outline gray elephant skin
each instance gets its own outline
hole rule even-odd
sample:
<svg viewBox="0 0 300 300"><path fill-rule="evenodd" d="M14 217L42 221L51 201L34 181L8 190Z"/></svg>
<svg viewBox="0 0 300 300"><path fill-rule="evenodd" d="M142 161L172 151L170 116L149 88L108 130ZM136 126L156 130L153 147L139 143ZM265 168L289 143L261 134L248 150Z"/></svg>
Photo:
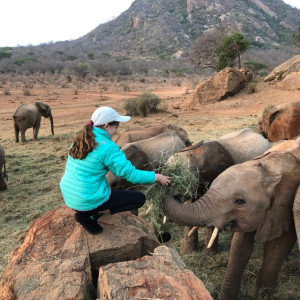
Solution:
<svg viewBox="0 0 300 300"><path fill-rule="evenodd" d="M7 189L7 186L4 180L4 178L8 179L7 178L5 162L5 152L2 146L0 144L0 191L3 191ZM3 173L2 171L3 169Z"/></svg>
<svg viewBox="0 0 300 300"><path fill-rule="evenodd" d="M300 252L300 187L299 187L296 194L294 203L293 208L293 212L295 225L297 236L299 250Z"/></svg>
<svg viewBox="0 0 300 300"><path fill-rule="evenodd" d="M16 109L13 114L14 129L15 133L15 141L19 143L19 132L21 132L21 142L26 142L25 133L28 128L33 128L33 140L37 140L39 130L42 116L50 119L52 136L54 133L54 128L53 119L50 106L41 102L36 102L31 104L22 104L18 107Z"/></svg>
<svg viewBox="0 0 300 300"><path fill-rule="evenodd" d="M262 136L249 128L245 128L236 132L232 132L214 141L202 141L197 144L182 150L178 153L173 154L167 161L168 164L172 164L172 161L178 157L188 164L190 171L198 178L198 197L202 196L216 177L229 167L235 164L247 161L263 153L271 147L271 144ZM184 237L181 250L183 254L191 253L198 249L198 235L197 231L190 235L188 235L192 227L186 226L184 230ZM218 249L218 242L217 239L210 251L205 247L203 252L216 252ZM212 230L206 230L205 239L205 244L207 245Z"/></svg>
<svg viewBox="0 0 300 300"><path fill-rule="evenodd" d="M131 143L125 144L121 149L124 153L127 159L131 161L132 165L138 169L145 170L158 170L163 162L164 162L175 152L177 152L184 148L185 148L185 144L182 140L177 133L172 131L163 133L151 138ZM122 178L115 175L111 172L108 172L107 176L107 180L110 185L112 189L124 189L133 188L134 185Z"/></svg>
<svg viewBox="0 0 300 300"><path fill-rule="evenodd" d="M158 135L165 132L176 132L185 144L186 146L190 146L192 144L185 129L182 128L174 125L169 124L167 125L148 126L141 128L134 128L123 131L117 138L115 142L121 147L125 146L126 143L130 143L150 138Z"/></svg>
<svg viewBox="0 0 300 300"><path fill-rule="evenodd" d="M260 290L271 299L275 287L277 278L285 258L295 243L296 239L296 234L293 216L293 207L295 195L300 183L300 145L299 141L293 141L297 144L293 146L291 151L270 151L249 161L229 167L213 181L208 191L200 198L193 203L184 205L168 195L163 204L164 214L175 223L191 226L207 226L221 229L230 224L233 235L227 268L220 294L220 299L232 300L237 299L240 288L242 275L251 255L255 241L264 243L263 263L256 281L256 296Z"/></svg>

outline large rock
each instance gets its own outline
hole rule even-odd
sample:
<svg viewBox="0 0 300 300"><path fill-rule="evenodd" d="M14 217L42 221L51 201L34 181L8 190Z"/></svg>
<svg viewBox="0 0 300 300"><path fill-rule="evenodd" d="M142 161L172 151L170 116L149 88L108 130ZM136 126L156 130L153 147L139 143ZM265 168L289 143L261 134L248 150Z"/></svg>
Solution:
<svg viewBox="0 0 300 300"><path fill-rule="evenodd" d="M191 96L189 107L191 108L195 107L197 103L217 102L235 94L245 87L245 85L252 79L252 75L247 69L241 68L243 69L231 68L228 67L222 70L214 76L207 80L198 84L195 89Z"/></svg>
<svg viewBox="0 0 300 300"><path fill-rule="evenodd" d="M300 90L300 55L297 55L286 61L274 69L269 75L265 77L264 82L270 82L270 84L274 84L277 87L281 89L294 91L292 90Z"/></svg>
<svg viewBox="0 0 300 300"><path fill-rule="evenodd" d="M196 277L191 271L187 270L176 251L165 246L159 246L154 251L153 256L145 256L134 261L129 261L106 265L99 270L98 289L99 299L117 300L130 299L164 299L173 300L177 299L192 300L212 300L212 298L204 286L201 280Z"/></svg>
<svg viewBox="0 0 300 300"><path fill-rule="evenodd" d="M158 243L143 220L127 212L114 215L105 215L99 220L104 228L103 234L94 236L89 234L74 221L74 212L65 206L49 212L31 225L22 245L11 253L10 262L0 281L0 298L8 300L21 299L80 299L84 300L95 299L95 289L94 285L99 266L114 262L140 258L154 250Z"/></svg>

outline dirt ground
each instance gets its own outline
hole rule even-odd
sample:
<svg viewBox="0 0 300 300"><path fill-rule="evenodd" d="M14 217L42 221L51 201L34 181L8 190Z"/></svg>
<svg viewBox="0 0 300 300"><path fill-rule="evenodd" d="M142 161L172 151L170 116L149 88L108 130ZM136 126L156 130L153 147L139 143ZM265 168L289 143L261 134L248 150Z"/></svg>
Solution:
<svg viewBox="0 0 300 300"><path fill-rule="evenodd" d="M145 118L133 117L131 122L121 125L119 131L137 126L139 127L161 123L169 123L183 127L188 133L192 142L197 142L202 139L218 137L228 132L254 126L262 112L267 105L289 102L300 101L300 91L286 91L278 89L273 85L266 83L260 83L257 87L256 92L248 95L245 90L234 96L220 102L207 104L199 104L193 109L185 108L191 96L192 88L186 78L179 87L170 82L164 83L154 82L147 85L147 91L160 97L167 108L167 112L150 115ZM145 87L131 88L130 92L117 88L113 82L108 90L99 92L99 85L86 85L75 91L73 87L61 88L51 84L45 87L35 86L32 91L30 96L24 96L21 88L10 90L10 96L0 92L0 122L1 126L0 143L13 140L14 136L12 114L15 108L22 103L30 103L40 101L49 104L52 110L56 135L75 132L90 120L90 116L97 107L103 105L113 107L121 113L125 113L123 105L126 99L134 97L140 93L145 92ZM50 135L50 124L49 120L42 118L39 136ZM32 139L32 130L28 129L26 136L28 140ZM125 85L131 85L127 81Z"/></svg>

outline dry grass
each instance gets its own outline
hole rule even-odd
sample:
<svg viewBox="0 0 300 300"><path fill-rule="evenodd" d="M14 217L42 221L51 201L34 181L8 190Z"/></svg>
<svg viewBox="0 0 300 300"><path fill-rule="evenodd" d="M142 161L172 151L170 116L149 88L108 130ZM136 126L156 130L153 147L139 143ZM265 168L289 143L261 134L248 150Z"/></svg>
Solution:
<svg viewBox="0 0 300 300"><path fill-rule="evenodd" d="M64 204L59 188L59 182L64 170L68 150L76 130L80 129L82 125L89 121L89 117L95 108L100 105L109 105L118 109L123 113L122 106L124 102L128 97L128 92L124 93L124 84L130 85L131 97L139 93L150 92L156 93L165 100L169 107L169 113L161 113L144 118L135 117L130 123L121 126L120 130L135 126L141 127L146 125L160 123L169 123L185 128L194 144L204 139L215 139L234 130L238 130L245 127L253 127L266 104L271 102L275 104L282 102L278 97L285 99L292 99L284 92L271 90L264 94L259 89L256 93L249 95L242 95L243 99L232 98L215 104L203 105L192 111L176 110L171 108L174 103L184 104L189 95L184 92L191 87L193 80L182 79L181 87L174 86L176 79L169 79L165 82L160 78L146 78L146 85L137 78L130 83L122 78L101 78L98 82L84 83L80 89L78 95L74 96L75 84L71 83L67 87L61 88L61 82L65 80L63 75L52 75L29 76L24 78L13 75L6 80L6 84L10 86L11 96L0 94L0 120L1 124L0 141L6 152L7 156L8 190L0 193L1 208L0 213L0 273L5 269L9 261L9 256L12 250L21 244L25 234L32 222L50 210ZM13 109L22 102L29 102L38 101L37 97L41 101L49 104L53 110L55 129L55 136L49 136L50 130L49 120L42 119L42 123L38 142L32 142L32 129L27 130L28 143L22 144L15 144L11 116ZM221 251L217 255L209 256L200 252L183 256L185 263L204 283L215 299L220 289L226 266L230 244L231 232L223 231L220 236L220 243ZM295 245L292 252L285 261L279 277L279 283L275 298L283 300L300 299L300 258L298 250ZM254 299L253 293L254 285L261 263L262 245L257 244L243 278L242 290L240 299ZM168 223L166 229L172 233L172 239L166 244L176 249L179 253L183 237L183 227ZM34 96L25 97L22 92L23 84L29 78L34 84ZM199 249L203 249L202 229L199 229ZM148 201L141 211L141 216L146 212ZM292 96L296 102L298 95ZM144 218L149 221L150 215ZM5 75L0 75L0 79Z"/></svg>

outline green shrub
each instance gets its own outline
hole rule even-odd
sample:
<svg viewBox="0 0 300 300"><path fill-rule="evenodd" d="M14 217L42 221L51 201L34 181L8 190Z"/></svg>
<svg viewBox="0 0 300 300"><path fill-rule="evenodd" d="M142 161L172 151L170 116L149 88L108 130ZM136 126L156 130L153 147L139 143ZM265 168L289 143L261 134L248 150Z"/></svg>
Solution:
<svg viewBox="0 0 300 300"><path fill-rule="evenodd" d="M247 87L247 93L249 94L254 93L256 92L256 88L257 84L256 82L250 82Z"/></svg>
<svg viewBox="0 0 300 300"><path fill-rule="evenodd" d="M126 113L132 116L138 116L145 117L150 113L154 113L159 111L158 107L161 102L161 99L157 96L153 94L149 93L145 93L136 98L131 98L125 101L124 107L126 111Z"/></svg>
<svg viewBox="0 0 300 300"><path fill-rule="evenodd" d="M3 92L5 96L6 95L11 95L11 93L8 87L4 88Z"/></svg>

